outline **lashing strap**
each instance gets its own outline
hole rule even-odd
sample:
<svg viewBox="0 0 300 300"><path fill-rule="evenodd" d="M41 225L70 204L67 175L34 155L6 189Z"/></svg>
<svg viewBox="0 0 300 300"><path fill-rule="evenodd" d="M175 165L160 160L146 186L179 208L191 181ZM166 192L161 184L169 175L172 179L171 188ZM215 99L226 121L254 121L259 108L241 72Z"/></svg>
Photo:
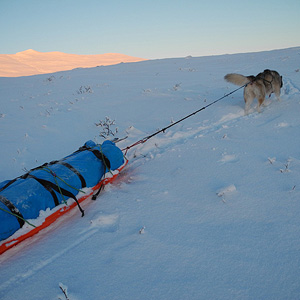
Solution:
<svg viewBox="0 0 300 300"><path fill-rule="evenodd" d="M60 164L68 168L77 175L81 182L81 186L82 188L86 187L86 182L84 178L79 171L70 164L62 160L58 160L60 161L53 161L49 163L49 165L58 164Z"/></svg>
<svg viewBox="0 0 300 300"><path fill-rule="evenodd" d="M0 201L9 209L12 214L12 215L16 216L17 219L19 223L20 227L21 228L24 224L25 223L24 219L22 215L19 211L14 205L12 202L11 202L5 197L1 195L0 196Z"/></svg>
<svg viewBox="0 0 300 300"><path fill-rule="evenodd" d="M9 181L8 183L1 188L0 187L0 192L7 188L8 187L12 184L19 178L21 177L18 177L14 179Z"/></svg>
<svg viewBox="0 0 300 300"><path fill-rule="evenodd" d="M61 187L50 181L43 179L37 178L36 176L29 174L28 174L27 178L32 178L39 182L44 188L50 192L54 200L55 206L59 205L60 204L56 195L54 191L55 191L62 194L63 195L73 199L77 203L78 207L82 214L82 218L84 215L84 211L81 207L76 197L72 193L65 189L64 189Z"/></svg>
<svg viewBox="0 0 300 300"><path fill-rule="evenodd" d="M86 182L84 178L77 169L68 163L61 160L58 161L53 161L49 163L46 163L41 166L37 167L33 169L29 172L10 181L0 189L0 192L7 188L12 184L19 179L33 178L42 185L46 190L50 192L53 198L55 206L58 206L60 203L56 194L55 191L63 195L73 199L77 204L83 216L84 216L84 211L81 207L76 197L69 191L64 189L52 182L44 179L41 179L29 173L32 171L46 167L53 164L59 164L63 165L68 168L77 175L81 182L82 188L86 187ZM106 167L110 170L110 162L106 156L100 151L96 149L91 148L87 146L83 146L73 153L74 154L85 150L90 151L100 160L104 162L104 168ZM25 224L22 216L18 210L9 200L4 197L0 195L0 201L8 207L12 213L16 215L21 227Z"/></svg>
<svg viewBox="0 0 300 300"><path fill-rule="evenodd" d="M110 169L110 162L108 158L100 151L96 149L89 147L85 145L81 147L76 151L72 154L75 154L79 152L86 151L86 150L92 152L99 160L103 161L103 162L108 169Z"/></svg>

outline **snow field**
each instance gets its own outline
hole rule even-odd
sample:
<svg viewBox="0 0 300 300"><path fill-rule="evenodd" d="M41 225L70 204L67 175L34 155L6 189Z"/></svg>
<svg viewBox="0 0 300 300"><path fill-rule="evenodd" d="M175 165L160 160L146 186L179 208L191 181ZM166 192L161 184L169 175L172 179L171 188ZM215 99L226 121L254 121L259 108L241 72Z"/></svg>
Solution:
<svg viewBox="0 0 300 300"><path fill-rule="evenodd" d="M21 174L23 168L29 169L44 162L63 157L80 147L86 140L93 138L98 142L102 141L96 123L108 116L116 121L119 137L129 136L117 146L125 147L218 98L236 88L222 80L226 73L237 72L245 75L256 74L266 68L275 69L283 76L282 101L278 102L271 97L259 115L253 106L249 116L244 116L242 90L127 152L129 163L113 184L107 186L97 200L86 203L84 207L86 214L83 219L76 210L44 233L3 255L0 259L0 299L64 299L60 286L66 289L70 299L267 299L297 299L300 293L299 274L300 224L299 217L300 205L299 110L300 106L299 47L267 52L209 57L158 60L20 78L0 78L2 113L0 140L6 146L1 148L1 181ZM81 87L90 87L92 92L77 94Z"/></svg>

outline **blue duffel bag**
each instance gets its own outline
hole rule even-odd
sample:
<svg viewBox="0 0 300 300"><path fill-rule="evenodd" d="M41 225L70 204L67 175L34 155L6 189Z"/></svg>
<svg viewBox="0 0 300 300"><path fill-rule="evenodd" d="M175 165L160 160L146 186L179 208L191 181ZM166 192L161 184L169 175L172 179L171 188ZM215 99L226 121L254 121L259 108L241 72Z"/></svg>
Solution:
<svg viewBox="0 0 300 300"><path fill-rule="evenodd" d="M101 145L96 144L92 141L87 141L84 146L72 154L60 160L50 162L31 170L27 173L15 179L0 183L0 240L6 239L22 227L27 219L34 219L38 217L40 213L48 208L52 209L71 197L76 201L83 217L84 213L77 200L76 196L81 189L87 187L94 187L102 179L106 172L115 170L121 166L124 162L123 153L112 141L106 141Z"/></svg>

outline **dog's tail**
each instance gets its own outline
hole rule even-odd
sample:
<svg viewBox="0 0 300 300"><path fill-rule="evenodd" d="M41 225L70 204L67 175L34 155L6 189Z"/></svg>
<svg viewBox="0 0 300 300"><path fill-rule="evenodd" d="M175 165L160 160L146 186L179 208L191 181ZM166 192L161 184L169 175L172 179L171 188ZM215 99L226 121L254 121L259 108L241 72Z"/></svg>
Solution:
<svg viewBox="0 0 300 300"><path fill-rule="evenodd" d="M244 76L240 74L232 73L224 76L224 79L229 82L239 86L242 86L252 81L252 76Z"/></svg>

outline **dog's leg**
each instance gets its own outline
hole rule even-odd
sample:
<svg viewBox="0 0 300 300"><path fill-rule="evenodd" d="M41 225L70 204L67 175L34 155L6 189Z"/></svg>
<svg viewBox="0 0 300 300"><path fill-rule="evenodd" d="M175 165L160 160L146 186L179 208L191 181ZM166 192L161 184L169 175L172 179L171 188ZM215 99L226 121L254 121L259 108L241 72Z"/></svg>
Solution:
<svg viewBox="0 0 300 300"><path fill-rule="evenodd" d="M281 101L280 94L280 89L276 89L275 92L274 91L276 97L278 101Z"/></svg>
<svg viewBox="0 0 300 300"><path fill-rule="evenodd" d="M253 97L248 95L244 95L245 104L245 108L244 111L245 115L248 115L249 113L250 108L252 103L254 99Z"/></svg>
<svg viewBox="0 0 300 300"><path fill-rule="evenodd" d="M264 102L265 98L261 96L261 97L258 98L258 103L257 110L259 114L261 112L260 107Z"/></svg>

